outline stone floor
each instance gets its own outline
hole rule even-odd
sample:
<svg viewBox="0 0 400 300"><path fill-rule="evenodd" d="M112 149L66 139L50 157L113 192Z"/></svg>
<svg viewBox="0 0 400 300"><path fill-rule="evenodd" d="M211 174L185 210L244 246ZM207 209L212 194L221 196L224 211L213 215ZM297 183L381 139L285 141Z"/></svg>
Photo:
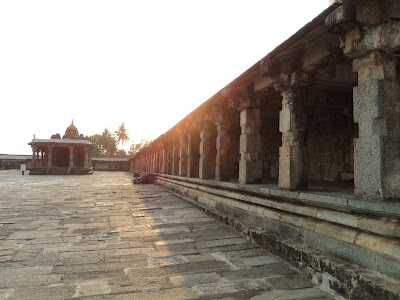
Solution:
<svg viewBox="0 0 400 300"><path fill-rule="evenodd" d="M68 299L72 298L87 299L335 299L332 295L314 286L305 276L278 257L272 255L252 244L230 229L204 214L186 202L153 185L132 185L130 175L126 173L96 172L91 176L23 176L17 171L0 171L0 299Z"/></svg>

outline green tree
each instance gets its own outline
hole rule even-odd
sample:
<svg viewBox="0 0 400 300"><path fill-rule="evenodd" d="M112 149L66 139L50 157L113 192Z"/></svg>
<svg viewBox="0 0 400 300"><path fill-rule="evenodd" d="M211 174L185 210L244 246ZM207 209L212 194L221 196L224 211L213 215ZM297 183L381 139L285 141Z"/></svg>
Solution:
<svg viewBox="0 0 400 300"><path fill-rule="evenodd" d="M125 125L123 122L115 133L117 144L121 143L122 145L123 151L124 149L124 143L128 141L129 141L129 136L125 127Z"/></svg>
<svg viewBox="0 0 400 300"><path fill-rule="evenodd" d="M102 134L96 134L88 137L89 141L93 144L93 156L95 157L108 156L112 156L116 154L117 148L117 143L115 139L112 135L107 128L106 128Z"/></svg>
<svg viewBox="0 0 400 300"><path fill-rule="evenodd" d="M124 157L128 156L125 150L121 149L118 149L116 152L116 156Z"/></svg>
<svg viewBox="0 0 400 300"><path fill-rule="evenodd" d="M131 156L135 156L138 152L147 147L150 143L149 141L142 139L139 143L133 144L131 146L128 153Z"/></svg>

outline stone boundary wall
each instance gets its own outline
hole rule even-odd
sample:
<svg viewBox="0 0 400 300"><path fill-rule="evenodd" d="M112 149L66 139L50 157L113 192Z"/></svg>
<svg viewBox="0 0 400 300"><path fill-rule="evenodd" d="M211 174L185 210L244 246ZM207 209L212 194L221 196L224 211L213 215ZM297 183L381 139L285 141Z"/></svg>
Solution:
<svg viewBox="0 0 400 300"><path fill-rule="evenodd" d="M202 184L199 180L158 174L156 182L178 195L195 204L224 222L236 228L255 242L293 263L308 272L315 282L333 290L346 298L369 299L361 295L367 292L382 299L399 299L400 291L398 284L400 265L400 226L398 219L383 217L382 212L374 213L366 213L334 210L323 205L319 207L293 201L295 197L285 197L281 195L275 198L256 193L253 186L241 186L248 191L233 188L229 189L219 186L210 187L217 182L207 179L208 185ZM308 197L319 197L310 193ZM290 194L294 192L280 191Z"/></svg>

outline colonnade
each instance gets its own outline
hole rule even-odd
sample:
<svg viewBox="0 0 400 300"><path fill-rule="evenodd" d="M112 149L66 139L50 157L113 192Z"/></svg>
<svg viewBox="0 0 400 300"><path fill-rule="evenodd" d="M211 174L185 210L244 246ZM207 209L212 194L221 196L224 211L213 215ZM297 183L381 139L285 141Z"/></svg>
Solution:
<svg viewBox="0 0 400 300"><path fill-rule="evenodd" d="M335 1L335 5L325 11L303 29L305 35L295 35L269 54L190 114L134 158L130 167L135 170L207 179L213 178L218 181L236 180L241 184L262 183L269 176L275 176L279 188L291 190L307 189L311 179L353 181L355 194L360 197L378 199L400 199L400 102L399 57L400 41L397 34L400 29L400 21L390 13L398 6L394 0L383 4L378 1L359 1L343 4ZM295 48L287 46L297 43ZM273 128L278 122L279 129Z"/></svg>
<svg viewBox="0 0 400 300"><path fill-rule="evenodd" d="M68 145L42 145L40 146L36 145L32 147L32 168L47 168L48 173L52 167L68 167L68 173L70 173L73 168L91 168L91 149L87 147L80 147ZM61 164L63 165L59 165L60 157L63 156L63 161L68 161L67 165ZM61 153L62 149L67 150ZM68 154L65 153L68 151Z"/></svg>

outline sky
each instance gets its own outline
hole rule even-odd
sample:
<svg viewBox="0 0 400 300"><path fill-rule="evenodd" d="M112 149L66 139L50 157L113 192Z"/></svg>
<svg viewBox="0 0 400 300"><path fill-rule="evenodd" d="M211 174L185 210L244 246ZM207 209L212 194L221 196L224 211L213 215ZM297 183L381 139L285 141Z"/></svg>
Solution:
<svg viewBox="0 0 400 300"><path fill-rule="evenodd" d="M328 0L282 0L278 1L256 0L153 0L107 1L97 0L41 1L0 1L0 153L17 154L31 154L31 149L27 144L33 137L46 139L56 133L63 134L73 119L80 133L87 135L100 134L106 128L113 132L124 122L131 139L128 144L144 139L153 140L168 130L193 110L249 68L330 5Z"/></svg>

